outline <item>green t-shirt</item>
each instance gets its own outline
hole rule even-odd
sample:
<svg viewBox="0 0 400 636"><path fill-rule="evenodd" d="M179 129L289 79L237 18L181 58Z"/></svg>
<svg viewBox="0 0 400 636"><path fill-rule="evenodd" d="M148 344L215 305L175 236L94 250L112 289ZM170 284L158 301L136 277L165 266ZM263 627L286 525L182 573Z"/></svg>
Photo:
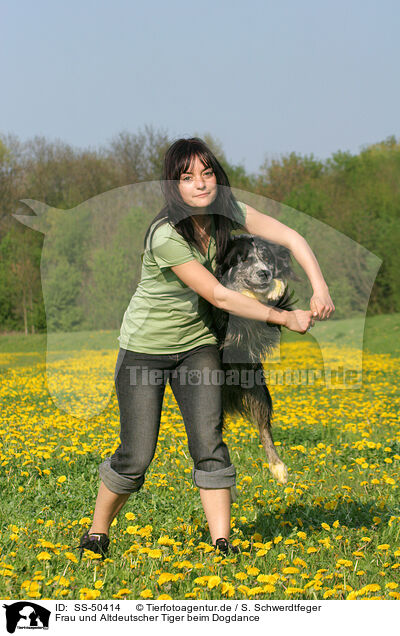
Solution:
<svg viewBox="0 0 400 636"><path fill-rule="evenodd" d="M152 239L152 255L147 242L142 262L141 279L124 315L118 340L121 348L143 353L156 354L178 353L205 344L216 344L216 338L210 329L211 323L211 304L182 282L170 268L174 266L196 259L212 273L215 273L216 261L215 228L213 216L211 216L211 237L206 255L202 254L195 246L190 246L170 223L164 223L155 230ZM238 202L241 212L235 220L235 228L244 226L246 218L246 208L244 203Z"/></svg>

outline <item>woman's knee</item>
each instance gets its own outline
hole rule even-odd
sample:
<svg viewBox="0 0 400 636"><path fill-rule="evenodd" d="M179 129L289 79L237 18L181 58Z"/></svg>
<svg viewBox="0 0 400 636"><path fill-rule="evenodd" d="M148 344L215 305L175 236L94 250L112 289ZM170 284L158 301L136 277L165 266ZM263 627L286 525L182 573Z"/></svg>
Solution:
<svg viewBox="0 0 400 636"><path fill-rule="evenodd" d="M192 473L192 478L194 485L200 488L218 489L223 488L234 487L236 484L236 470L233 464L228 465L219 469L208 471L199 469L193 466Z"/></svg>
<svg viewBox="0 0 400 636"><path fill-rule="evenodd" d="M146 469L142 470L135 470L134 472L121 474L113 468L111 461L111 457L105 459L103 463L99 467L99 474L101 479L108 489L117 494L126 494L136 492L142 488L144 482Z"/></svg>

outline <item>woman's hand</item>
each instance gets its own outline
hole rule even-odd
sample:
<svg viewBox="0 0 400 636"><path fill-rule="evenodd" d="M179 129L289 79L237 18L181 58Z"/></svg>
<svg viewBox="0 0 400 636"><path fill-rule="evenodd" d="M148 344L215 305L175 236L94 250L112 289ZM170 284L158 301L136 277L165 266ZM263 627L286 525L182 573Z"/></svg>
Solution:
<svg viewBox="0 0 400 636"><path fill-rule="evenodd" d="M335 308L329 293L328 289L315 290L310 302L310 306L312 314L313 319L318 320L323 320L328 319L335 310Z"/></svg>
<svg viewBox="0 0 400 636"><path fill-rule="evenodd" d="M290 330L303 334L307 332L311 327L314 323L312 316L312 312L308 310L307 311L298 309L290 311L288 310L284 326Z"/></svg>

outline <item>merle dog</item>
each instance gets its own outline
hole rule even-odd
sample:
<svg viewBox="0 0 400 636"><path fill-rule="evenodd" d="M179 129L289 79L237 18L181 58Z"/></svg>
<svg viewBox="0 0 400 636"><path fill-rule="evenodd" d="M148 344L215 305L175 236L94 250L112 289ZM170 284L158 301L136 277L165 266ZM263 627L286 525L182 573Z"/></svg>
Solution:
<svg viewBox="0 0 400 636"><path fill-rule="evenodd" d="M228 313L213 307L213 329L217 338L225 380L222 386L223 413L240 414L258 425L260 439L267 457L271 473L278 482L286 484L288 476L286 466L278 456L271 434L271 421L273 413L272 401L265 379L262 361L280 343L280 325L245 318ZM217 267L215 276L224 286L255 298L264 304L291 311L296 300L292 300L293 291L289 293L287 283L288 279L301 280L292 270L290 251L286 248L256 236L243 234L230 237L223 264ZM243 371L257 382L239 382L227 383L227 377L243 377Z"/></svg>

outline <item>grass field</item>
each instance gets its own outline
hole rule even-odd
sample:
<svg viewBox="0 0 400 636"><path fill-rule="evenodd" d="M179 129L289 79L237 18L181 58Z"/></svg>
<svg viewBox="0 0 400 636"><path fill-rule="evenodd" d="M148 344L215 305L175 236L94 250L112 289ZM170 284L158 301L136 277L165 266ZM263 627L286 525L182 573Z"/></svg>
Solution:
<svg viewBox="0 0 400 636"><path fill-rule="evenodd" d="M117 447L119 424L115 392L105 409L92 419L79 419L56 407L48 390L45 362L46 336L0 336L0 369L2 374L1 467L2 504L1 511L0 596L4 599L34 598L99 599L134 598L171 599L372 599L400 599L400 513L399 490L400 442L399 337L400 315L368 318L364 334L363 379L361 388L343 390L326 387L323 383L270 385L275 410L274 435L281 456L290 470L289 481L284 487L272 480L253 424L239 417L230 419L224 436L237 472L238 499L232 506L232 541L242 552L227 559L213 551L198 492L190 477L192 465L182 419L173 396L167 387L158 446L142 491L132 496L112 527L109 559L100 561L88 551L79 563L76 545L92 514L98 487L98 464ZM90 375L93 362L103 365L112 378L118 343L114 331L84 335L76 342L78 365ZM321 350L310 334L303 337L283 331L280 366L320 368ZM325 338L340 354L352 355L353 334L360 330L356 321L324 322Z"/></svg>

